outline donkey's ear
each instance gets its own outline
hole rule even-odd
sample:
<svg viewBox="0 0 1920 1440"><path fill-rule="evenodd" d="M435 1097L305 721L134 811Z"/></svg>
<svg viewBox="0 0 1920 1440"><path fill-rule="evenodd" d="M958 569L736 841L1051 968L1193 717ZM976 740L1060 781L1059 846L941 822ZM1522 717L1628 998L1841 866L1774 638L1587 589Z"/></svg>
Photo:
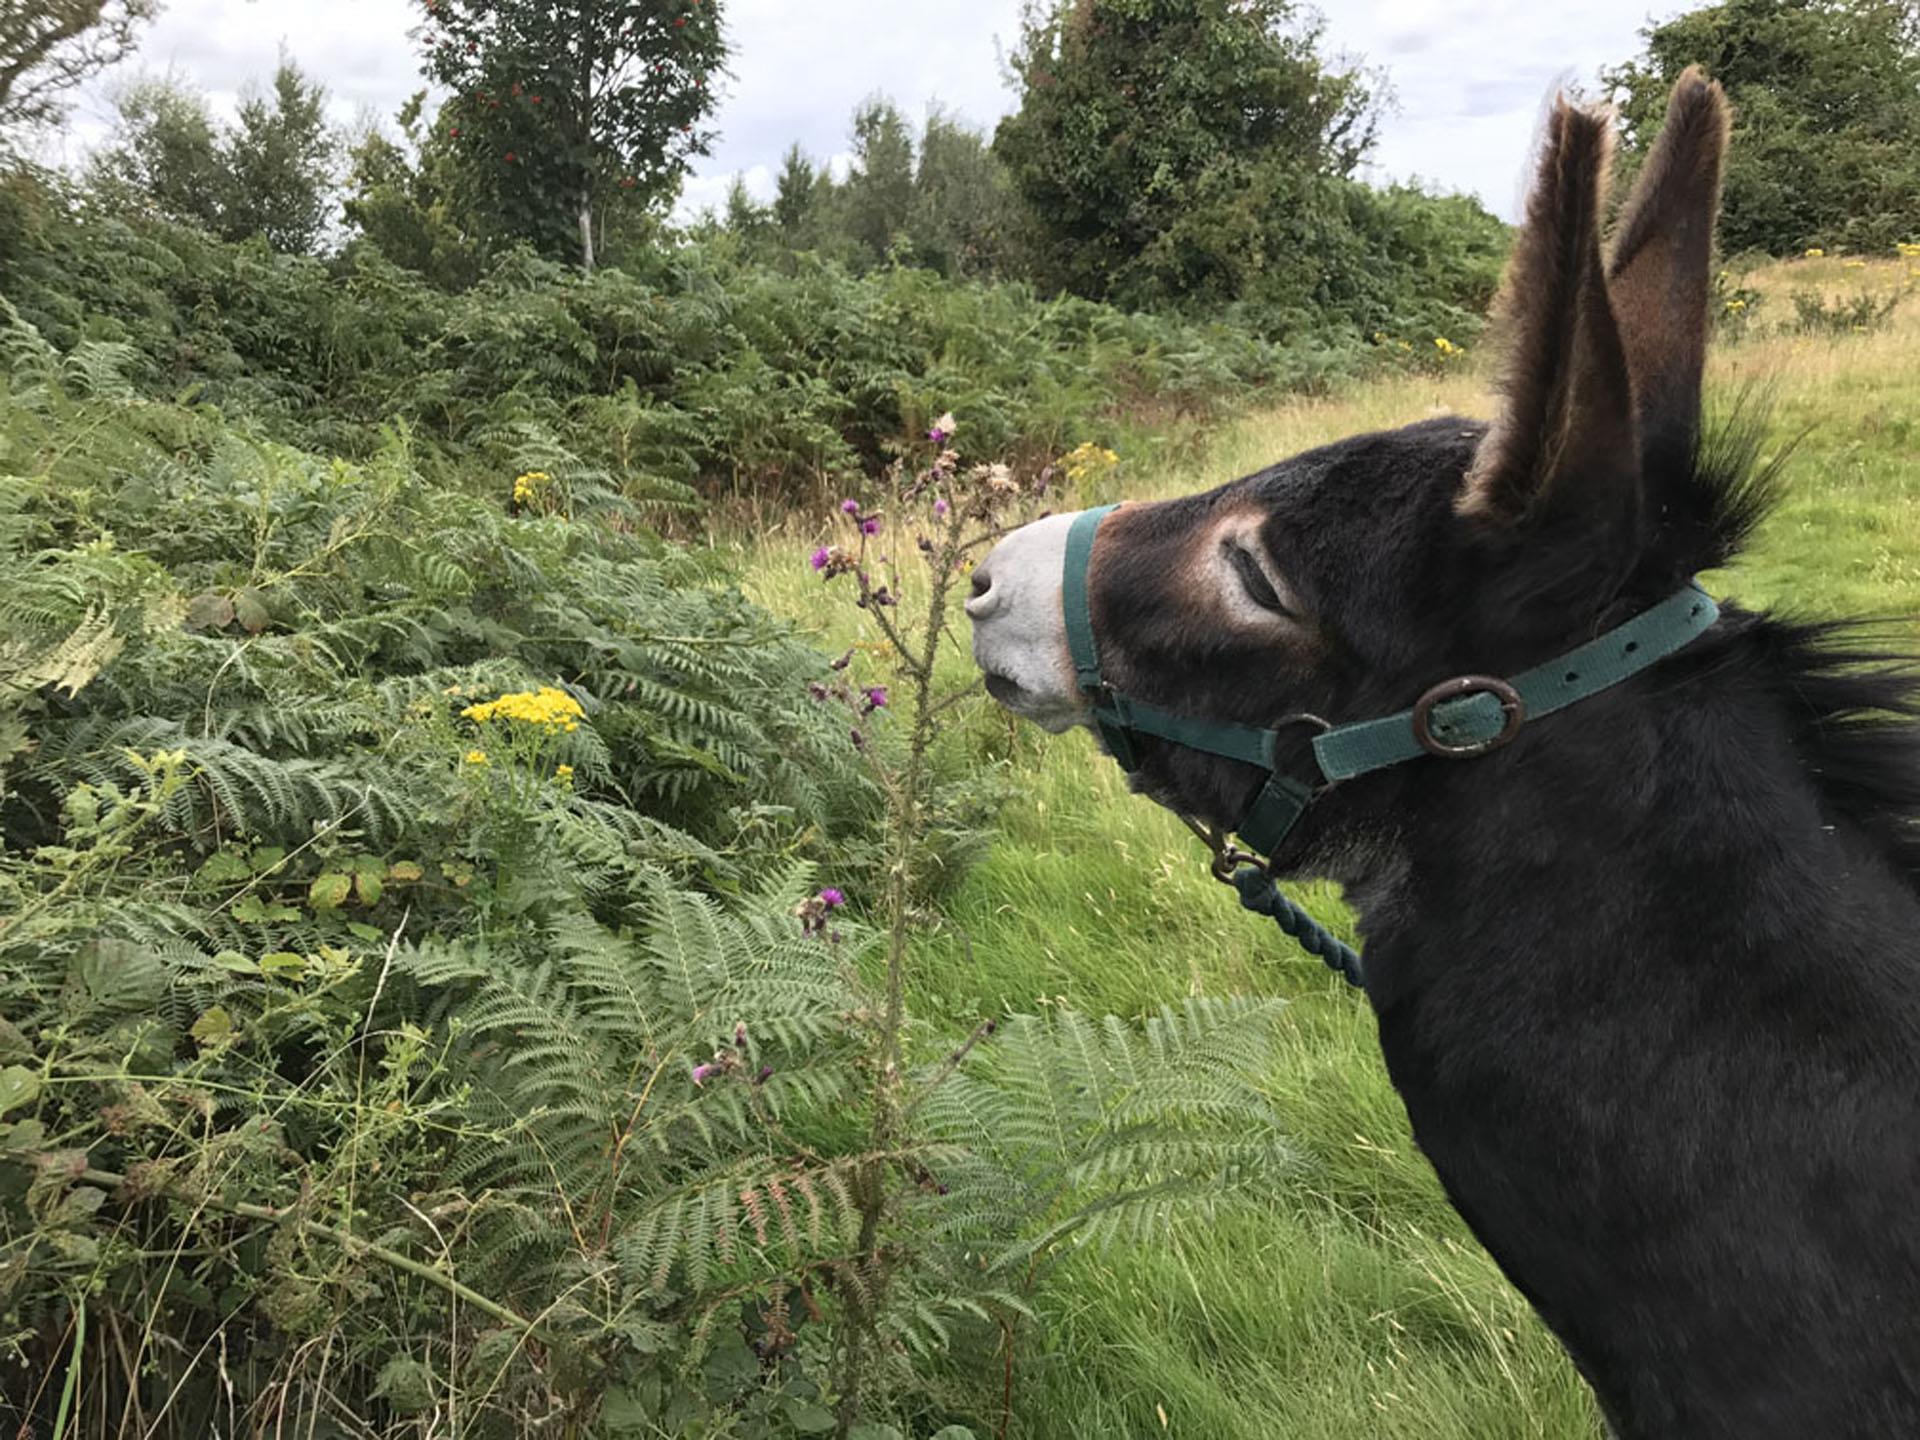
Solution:
<svg viewBox="0 0 1920 1440"><path fill-rule="evenodd" d="M1643 464L1649 477L1677 471L1688 463L1697 436L1708 323L1712 245L1730 117L1721 86L1706 79L1698 67L1688 67L1671 92L1665 124L1622 212L1608 265L1609 287L1632 380Z"/></svg>
<svg viewBox="0 0 1920 1440"><path fill-rule="evenodd" d="M1461 515L1502 528L1549 529L1560 539L1588 551L1615 552L1606 538L1638 529L1640 466L1628 369L1604 274L1600 249L1600 218L1612 139L1608 116L1561 101L1553 109L1524 223L1510 259L1498 315L1508 349L1501 411L1476 453L1455 506Z"/></svg>

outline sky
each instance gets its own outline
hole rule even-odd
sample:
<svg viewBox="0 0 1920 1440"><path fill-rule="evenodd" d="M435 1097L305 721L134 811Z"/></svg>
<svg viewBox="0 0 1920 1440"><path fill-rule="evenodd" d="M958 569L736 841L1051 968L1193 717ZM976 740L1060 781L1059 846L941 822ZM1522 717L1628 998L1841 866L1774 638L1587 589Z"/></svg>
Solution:
<svg viewBox="0 0 1920 1440"><path fill-rule="evenodd" d="M1641 28L1689 7L1666 0L1323 0L1327 47L1383 72L1393 98L1368 175L1375 180L1418 178L1439 188L1474 193L1499 215L1516 218L1535 132L1547 99L1563 83L1592 87L1599 67L1633 55ZM1017 37L1020 0L726 0L725 13L734 53L716 121L720 139L685 187L682 214L721 203L732 176L740 173L757 196L770 197L781 154L795 139L818 160L845 156L851 110L871 93L884 92L915 118L936 103L987 129L1014 104L1003 59ZM230 115L245 87L269 77L282 47L328 87L335 119L347 125L390 116L421 82L408 32L420 12L405 0L169 0L134 59L88 87L53 155L76 160L108 133L113 89L139 73L176 75L206 91L219 111Z"/></svg>

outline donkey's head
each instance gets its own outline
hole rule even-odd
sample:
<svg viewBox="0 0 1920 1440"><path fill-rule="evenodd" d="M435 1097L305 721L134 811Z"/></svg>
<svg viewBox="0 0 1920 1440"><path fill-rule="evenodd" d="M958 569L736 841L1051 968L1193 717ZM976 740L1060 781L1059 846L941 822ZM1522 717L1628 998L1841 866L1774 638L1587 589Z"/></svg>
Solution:
<svg viewBox="0 0 1920 1440"><path fill-rule="evenodd" d="M1103 681L1136 701L1198 721L1279 728L1303 751L1318 726L1403 709L1438 680L1468 672L1505 676L1556 654L1671 593L1695 571L1724 561L1747 518L1697 459L1711 250L1728 113L1719 87L1690 70L1673 90L1666 124L1605 248L1600 234L1612 135L1605 113L1557 103L1499 307L1509 349L1502 411L1490 425L1449 417L1335 443L1195 497L1123 506L1098 526L1084 567L1085 601L1074 594L1068 551L1076 516L1057 515L1014 531L975 572L970 602L976 658L990 691L1005 707L1056 731L1093 720L1084 670L1077 675L1068 632L1077 606L1097 640ZM1262 768L1156 735L1136 735L1128 763L1138 787L1167 806L1227 829L1242 826L1265 778Z"/></svg>

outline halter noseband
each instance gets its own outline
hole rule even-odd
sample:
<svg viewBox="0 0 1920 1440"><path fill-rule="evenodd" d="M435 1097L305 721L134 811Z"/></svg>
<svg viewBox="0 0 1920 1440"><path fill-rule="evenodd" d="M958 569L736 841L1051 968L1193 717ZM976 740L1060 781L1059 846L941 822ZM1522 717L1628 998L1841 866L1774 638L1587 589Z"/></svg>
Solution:
<svg viewBox="0 0 1920 1440"><path fill-rule="evenodd" d="M1257 854L1245 857L1205 835L1222 861L1272 855L1316 798L1334 784L1427 755L1451 759L1474 759L1510 744L1524 724L1609 689L1681 649L1715 623L1719 607L1695 582L1595 639L1509 679L1466 674L1436 683L1410 708L1381 717L1334 726L1308 715L1287 717L1271 729L1188 717L1128 696L1108 684L1102 673L1088 595L1088 571L1097 529L1116 504L1081 511L1068 531L1061 592L1067 637L1079 688L1091 704L1095 724L1110 754L1129 774L1139 769L1133 737L1143 734L1255 766L1268 773L1260 793L1233 831ZM1296 722L1319 726L1311 747L1321 779L1311 784L1278 772L1280 728ZM1216 863L1216 874L1239 885L1245 902L1249 890Z"/></svg>

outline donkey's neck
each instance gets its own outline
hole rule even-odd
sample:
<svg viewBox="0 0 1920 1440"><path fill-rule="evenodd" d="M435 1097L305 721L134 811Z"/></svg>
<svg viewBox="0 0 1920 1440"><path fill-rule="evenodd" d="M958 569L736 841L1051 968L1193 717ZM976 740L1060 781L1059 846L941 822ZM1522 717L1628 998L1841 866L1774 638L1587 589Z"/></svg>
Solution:
<svg viewBox="0 0 1920 1440"><path fill-rule="evenodd" d="M1907 997L1920 994L1920 895L1876 839L1831 802L1814 767L1794 746L1794 722L1773 690L1701 665L1683 686L1653 676L1544 720L1526 744L1481 762L1423 762L1349 824L1332 826L1313 867L1345 884L1375 962L1376 1002L1459 967L1628 970L1641 958L1679 984L1821 978L1839 962ZM1842 934L1877 953L1839 957L1833 948Z"/></svg>
<svg viewBox="0 0 1920 1440"><path fill-rule="evenodd" d="M1920 1354L1920 1237L1906 1220L1920 1168L1920 902L1901 857L1827 785L1787 688L1707 657L1553 716L1494 762L1423 766L1323 853L1361 910L1368 981L1383 1053L1418 1140L1462 1216L1572 1352L1624 1435L1732 1437L1916 1433L1908 1422L1856 1425L1847 1407L1890 1383L1886 1357Z"/></svg>

